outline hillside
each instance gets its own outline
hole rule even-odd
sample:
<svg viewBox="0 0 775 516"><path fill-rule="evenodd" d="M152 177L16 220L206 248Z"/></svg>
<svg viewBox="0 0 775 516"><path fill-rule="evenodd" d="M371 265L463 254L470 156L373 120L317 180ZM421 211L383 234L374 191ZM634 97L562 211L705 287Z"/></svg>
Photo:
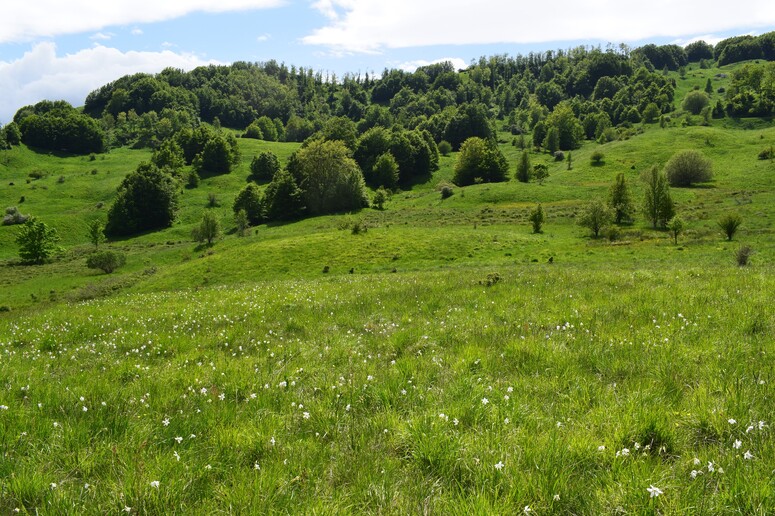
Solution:
<svg viewBox="0 0 775 516"><path fill-rule="evenodd" d="M727 95L737 72L762 63L690 64L621 76L621 89L647 79L674 92L653 122L610 120L607 103L593 96L563 98L557 106L587 106L573 117L602 119L601 137L582 138L559 160L532 136L553 113L537 100L536 88L560 77L580 86L578 70L553 57L527 64L553 79L536 82L525 106L502 114L496 97L488 98L487 138L508 163L508 181L455 185L459 149L439 156L438 169L399 184L380 208L260 222L238 237L232 206L237 195L250 181L252 159L267 150L285 166L307 143L243 137L247 127L200 123L220 141L236 141L240 159L225 173L203 172L196 188L187 182L199 166L193 161L170 173L181 199L177 217L169 227L109 239L99 247L125 253L127 264L109 275L85 266L94 249L85 231L89 220L105 221L124 177L158 154L158 121L119 146L116 128L105 130L108 151L77 155L18 144L0 152L0 204L37 217L59 231L61 251L41 265L20 264L15 237L19 226L0 226L0 367L5 387L0 394L0 513L219 513L453 514L768 513L775 511L771 474L775 469L773 348L775 271L775 161L758 157L775 144L775 129L769 116L691 115L681 107L682 99L712 82L709 104L737 102ZM677 237L647 220L639 209L630 223L608 224L598 239L578 223L590 202L606 199L618 174L623 174L638 207L647 191L641 175L684 149L698 150L713 163L712 181L669 189L685 228ZM390 135L421 134L409 115L422 99L383 108L397 118ZM522 133L531 163L547 166L546 180L516 181ZM225 233L210 246L191 236L206 212L216 215ZM480 93L489 91L482 64L455 76ZM737 213L744 223L730 241L718 226L720 217ZM533 233L528 217L540 202L547 218L540 233ZM114 95L115 84L92 95L85 111ZM385 93L391 74L369 85L370 97ZM305 120L324 133L331 126L311 115ZM753 251L745 267L736 256L744 245ZM332 88L329 100L341 107L344 90ZM468 108L456 99L449 120ZM257 188L264 194L272 183L261 179Z"/></svg>

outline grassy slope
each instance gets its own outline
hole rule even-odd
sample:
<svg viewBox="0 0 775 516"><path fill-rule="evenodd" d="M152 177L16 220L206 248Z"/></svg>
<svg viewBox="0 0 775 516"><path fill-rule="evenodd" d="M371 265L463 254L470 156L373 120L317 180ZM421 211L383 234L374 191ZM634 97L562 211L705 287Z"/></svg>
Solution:
<svg viewBox="0 0 775 516"><path fill-rule="evenodd" d="M0 303L13 309L0 315L0 367L7 387L0 395L0 439L5 460L0 463L0 511L117 512L127 505L137 511L203 513L222 511L514 513L528 505L538 512L773 512L770 478L775 442L758 421L773 422L772 334L775 321L770 305L775 261L773 163L755 159L759 151L775 141L774 128L725 120L710 127L646 127L642 135L600 147L590 142L574 153L573 171L536 153L530 159L550 163L550 176L544 185L511 183L455 188L455 195L442 202L434 185L451 179L455 156L444 157L431 182L394 195L383 212L373 210L258 228L246 239L230 235L208 250L191 242L190 232L213 192L223 201L216 211L230 230L230 203L247 178L249 160L261 149L271 149L284 159L297 145L240 140L244 162L232 175L205 179L197 190L185 190L179 221L169 229L110 244L128 253L127 267L108 277L86 269L84 221L104 214L119 181L149 152L120 149L96 159L45 156L23 148L0 154L0 206L16 205L58 228L67 251L61 260L39 267L14 266L13 228L0 227ZM709 187L672 190L689 230L678 245L639 219L616 244L588 238L573 218L585 201L604 196L616 173L624 172L640 200L639 172L683 148L698 148L714 160L716 179ZM735 242L724 242L714 220L733 209L746 221ZM549 215L544 234L531 235L526 214L540 201ZM737 269L731 256L742 242L756 249L751 268ZM698 84L718 70L690 70L676 97ZM79 305L62 301L114 293L127 294ZM606 155L604 166L591 167L588 156L599 147ZM371 228L358 236L343 228L360 219ZM503 143L513 174L518 150ZM665 494L650 500L646 488L653 483ZM25 181L34 170L45 170L45 179ZM501 280L489 289L482 284L495 272ZM646 454L635 448L655 443Z"/></svg>

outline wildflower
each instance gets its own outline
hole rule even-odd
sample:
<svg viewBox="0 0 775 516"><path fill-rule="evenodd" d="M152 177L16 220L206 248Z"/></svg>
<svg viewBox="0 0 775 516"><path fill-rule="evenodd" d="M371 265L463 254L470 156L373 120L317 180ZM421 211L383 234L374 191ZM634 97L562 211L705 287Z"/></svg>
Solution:
<svg viewBox="0 0 775 516"><path fill-rule="evenodd" d="M483 405L487 405L489 402L490 401L486 398L482 398L481 402Z"/></svg>
<svg viewBox="0 0 775 516"><path fill-rule="evenodd" d="M375 378L371 375L368 375L367 377L367 381L371 381Z"/></svg>
<svg viewBox="0 0 775 516"><path fill-rule="evenodd" d="M53 425L56 429L59 425L59 423L55 421L54 423L53 421Z"/></svg>
<svg viewBox="0 0 775 516"><path fill-rule="evenodd" d="M303 412L303 418L306 419L310 419L310 413L308 412Z"/></svg>
<svg viewBox="0 0 775 516"><path fill-rule="evenodd" d="M173 454L176 459L176 461L180 461L180 457L177 451L174 451Z"/></svg>
<svg viewBox="0 0 775 516"><path fill-rule="evenodd" d="M510 422L510 418L506 417L504 420L504 424L508 425Z"/></svg>
<svg viewBox="0 0 775 516"><path fill-rule="evenodd" d="M459 424L459 420L456 418L454 419L453 420L453 425L456 426Z"/></svg>
<svg viewBox="0 0 775 516"><path fill-rule="evenodd" d="M744 455L744 459L747 460L749 460L753 458L754 457L750 450L747 450Z"/></svg>
<svg viewBox="0 0 775 516"><path fill-rule="evenodd" d="M694 480L697 476L702 474L702 471L694 470L693 469L690 473L690 477Z"/></svg>
<svg viewBox="0 0 775 516"><path fill-rule="evenodd" d="M553 497L553 501L560 501L560 496L559 494L555 494Z"/></svg>
<svg viewBox="0 0 775 516"><path fill-rule="evenodd" d="M528 506L530 505L526 505L523 510L523 513L526 514L530 513L533 510Z"/></svg>
<svg viewBox="0 0 775 516"><path fill-rule="evenodd" d="M270 444L273 446L275 445L276 441L274 436L272 436L270 440Z"/></svg>
<svg viewBox="0 0 775 516"><path fill-rule="evenodd" d="M700 459L696 458L693 459L693 464L695 465L699 465L701 463Z"/></svg>
<svg viewBox="0 0 775 516"><path fill-rule="evenodd" d="M163 426L169 426L170 422L169 418L165 418L162 422Z"/></svg>
<svg viewBox="0 0 775 516"><path fill-rule="evenodd" d="M444 413L440 413L438 417L443 420L446 421L448 421L449 420L448 416Z"/></svg>
<svg viewBox="0 0 775 516"><path fill-rule="evenodd" d="M226 397L224 393L220 393L218 397L221 401L225 400L225 396Z"/></svg>
<svg viewBox="0 0 775 516"><path fill-rule="evenodd" d="M88 483L85 483L84 485L84 489L87 490L92 486Z"/></svg>
<svg viewBox="0 0 775 516"><path fill-rule="evenodd" d="M759 430L761 430L765 428L766 427L766 423L764 421L760 421L759 420L758 425Z"/></svg>
<svg viewBox="0 0 775 516"><path fill-rule="evenodd" d="M127 506L125 506L123 510L123 511L127 513L131 513L132 510L131 507Z"/></svg>
<svg viewBox="0 0 775 516"><path fill-rule="evenodd" d="M256 462L254 464L254 470L259 470L261 469L259 464L260 463Z"/></svg>
<svg viewBox="0 0 775 516"><path fill-rule="evenodd" d="M155 480L150 482L150 486L157 489L159 488L160 482L157 480Z"/></svg>
<svg viewBox="0 0 775 516"><path fill-rule="evenodd" d="M204 387L203 387L200 389L200 393L203 395L207 394L207 389Z"/></svg>
<svg viewBox="0 0 775 516"><path fill-rule="evenodd" d="M749 425L746 430L746 433L750 433L753 429L754 431L754 427L753 425Z"/></svg>
<svg viewBox="0 0 775 516"><path fill-rule="evenodd" d="M598 445L598 451L600 451L601 452L606 450L606 447L604 445L600 445L599 447Z"/></svg>
<svg viewBox="0 0 775 516"><path fill-rule="evenodd" d="M733 448L736 449L737 449L741 448L742 442L739 440L735 440L733 444Z"/></svg>
<svg viewBox="0 0 775 516"><path fill-rule="evenodd" d="M652 485L650 485L650 487L646 489L649 493L651 498L657 497L663 494L663 491L659 488Z"/></svg>
<svg viewBox="0 0 775 516"><path fill-rule="evenodd" d="M732 425L736 424L738 422L735 419L731 418L729 420L728 418L728 423Z"/></svg>
<svg viewBox="0 0 775 516"><path fill-rule="evenodd" d="M211 470L212 468L213 467L209 464L207 464L206 466L205 464L205 469L207 470Z"/></svg>
<svg viewBox="0 0 775 516"><path fill-rule="evenodd" d="M345 408L345 411L350 411L351 409L351 405L349 404L347 404Z"/></svg>
<svg viewBox="0 0 775 516"><path fill-rule="evenodd" d="M509 395L504 395L504 399L505 401L509 401L510 397Z"/></svg>
<svg viewBox="0 0 775 516"><path fill-rule="evenodd" d="M83 412L87 412L88 410L89 409L85 406L83 406L82 409Z"/></svg>
<svg viewBox="0 0 775 516"><path fill-rule="evenodd" d="M179 444L183 441L183 437L179 436L178 436L174 438L177 443Z"/></svg>
<svg viewBox="0 0 775 516"><path fill-rule="evenodd" d="M499 471L503 469L504 465L502 461L500 461L494 465L495 469Z"/></svg>
<svg viewBox="0 0 775 516"><path fill-rule="evenodd" d="M513 391L513 387L511 386L510 386L507 388L507 392L510 393L514 392Z"/></svg>
<svg viewBox="0 0 775 516"><path fill-rule="evenodd" d="M57 487L57 483L52 482L51 484L50 482L50 488L52 489L56 489Z"/></svg>
<svg viewBox="0 0 775 516"><path fill-rule="evenodd" d="M715 467L712 461L710 462L708 462L708 464L707 468L709 472L713 472L715 471Z"/></svg>

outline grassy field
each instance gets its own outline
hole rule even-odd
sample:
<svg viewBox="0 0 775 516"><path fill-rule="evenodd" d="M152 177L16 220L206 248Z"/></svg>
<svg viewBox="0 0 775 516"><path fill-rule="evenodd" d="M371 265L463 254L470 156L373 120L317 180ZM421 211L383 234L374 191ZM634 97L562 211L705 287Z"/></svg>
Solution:
<svg viewBox="0 0 775 516"><path fill-rule="evenodd" d="M668 128L644 124L632 138L602 145L589 142L573 153L573 169L535 152L530 159L550 166L545 184L515 182L455 187L453 196L442 201L436 185L451 181L456 155L445 156L430 181L392 195L384 208L253 228L247 237L235 236L231 204L247 179L250 159L261 150L273 150L283 163L298 144L240 140L242 163L232 174L203 179L198 189L183 190L180 215L172 228L105 244L127 254L127 265L109 276L86 268L88 220L105 217L121 178L150 156L147 150L117 149L95 158L40 154L23 147L0 153L0 207L15 206L58 229L63 250L56 260L41 266L19 266L14 227L0 226L0 513L253 513L602 514L766 514L775 511L773 414L775 251L775 165L756 156L775 142L775 128L766 120L715 120L708 128L674 114ZM640 172L665 162L678 149L698 149L713 160L715 181L703 187L672 189L678 212L688 225L678 244L638 216L614 241L592 238L575 221L585 203L605 197L616 175L624 172L637 202L643 197ZM190 232L207 209L216 212L226 235L210 248L193 242ZM714 89L726 85L718 70L693 68L677 81L676 107L687 91L713 77ZM718 218L733 211L743 216L743 227L730 243L716 226ZM539 202L548 216L543 233L533 234L526 217ZM502 132L500 143L514 174L519 151ZM749 267L737 267L734 254L744 244L755 250ZM601 167L589 163L595 149L606 154ZM208 209L208 194L215 194L221 205ZM353 235L356 221L369 229Z"/></svg>

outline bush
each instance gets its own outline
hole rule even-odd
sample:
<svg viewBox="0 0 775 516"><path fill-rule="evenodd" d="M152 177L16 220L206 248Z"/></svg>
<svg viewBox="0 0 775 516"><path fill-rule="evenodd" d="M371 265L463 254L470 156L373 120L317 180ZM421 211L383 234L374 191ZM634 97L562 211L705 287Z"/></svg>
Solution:
<svg viewBox="0 0 775 516"><path fill-rule="evenodd" d="M236 215L239 211L244 210L247 216L249 222L253 225L260 224L263 220L263 201L261 193L258 187L255 183L249 183L237 194L233 206L233 210Z"/></svg>
<svg viewBox="0 0 775 516"><path fill-rule="evenodd" d="M454 190L452 186L453 185L446 184L442 184L439 190L440 192L441 198L442 200L446 199L450 197L454 194Z"/></svg>
<svg viewBox="0 0 775 516"><path fill-rule="evenodd" d="M735 255L736 261L739 266L747 266L753 253L753 249L747 245L742 245L737 251Z"/></svg>
<svg viewBox="0 0 775 516"><path fill-rule="evenodd" d="M706 93L695 90L689 92L684 99L682 104L682 108L694 115L698 115L705 107L709 105L709 99Z"/></svg>
<svg viewBox="0 0 775 516"><path fill-rule="evenodd" d="M533 233L537 234L542 232L542 226L545 221L545 216L541 204L538 204L534 210L530 213L529 217L529 221L531 222Z"/></svg>
<svg viewBox="0 0 775 516"><path fill-rule="evenodd" d="M614 217L613 213L601 200L596 200L587 205L581 215L578 222L580 226L588 228L592 233L593 237L597 238L602 230L611 223Z"/></svg>
<svg viewBox="0 0 775 516"><path fill-rule="evenodd" d="M554 159L556 162L560 162L564 161L565 157L563 151L559 151L559 150L554 153Z"/></svg>
<svg viewBox="0 0 775 516"><path fill-rule="evenodd" d="M129 235L137 233L171 226L175 218L179 203L178 183L172 177L151 164L141 162L136 172L130 174L121 182L116 199L109 211L105 231L106 235Z"/></svg>
<svg viewBox="0 0 775 516"><path fill-rule="evenodd" d="M125 264L126 260L125 254L108 250L93 253L87 257L86 264L89 269L100 269L108 275Z"/></svg>
<svg viewBox="0 0 775 516"><path fill-rule="evenodd" d="M195 241L202 243L206 242L208 245L212 245L213 241L217 239L221 236L221 229L220 222L212 212L206 210L198 226L195 227L192 231L192 236Z"/></svg>
<svg viewBox="0 0 775 516"><path fill-rule="evenodd" d="M17 207L14 206L5 208L5 215L1 224L5 226L10 225L23 224L28 220L29 216L24 215L19 211Z"/></svg>
<svg viewBox="0 0 775 516"><path fill-rule="evenodd" d="M275 154L269 151L264 151L252 159L250 166L251 176L250 178L257 181L262 180L268 181L272 179L276 173L280 170L280 164L279 160Z"/></svg>
<svg viewBox="0 0 775 516"><path fill-rule="evenodd" d="M775 156L775 152L772 147L771 147L761 151L758 156L759 161L760 160L764 160L773 159Z"/></svg>
<svg viewBox="0 0 775 516"><path fill-rule="evenodd" d="M448 156L452 151L452 145L447 141L446 140L442 140L438 145L438 149L442 156Z"/></svg>
<svg viewBox="0 0 775 516"><path fill-rule="evenodd" d="M498 182L506 180L508 169L508 164L504 156L494 143L477 137L471 137L462 143L455 167L454 183L460 186L475 184L477 178L481 178L482 182Z"/></svg>
<svg viewBox="0 0 775 516"><path fill-rule="evenodd" d="M673 155L665 166L665 172L671 186L690 186L694 183L711 181L712 177L712 162L701 153L695 150L682 150Z"/></svg>
<svg viewBox="0 0 775 516"><path fill-rule="evenodd" d="M590 159L592 165L595 166L599 166L603 164L604 164L604 159L605 155L602 151L596 150L591 154Z"/></svg>
<svg viewBox="0 0 775 516"><path fill-rule="evenodd" d="M19 254L23 262L41 264L51 257L58 248L56 245L59 239L55 228L51 228L41 221L38 220L33 217L29 217L19 230L16 236L16 242L19 246Z"/></svg>
<svg viewBox="0 0 775 516"><path fill-rule="evenodd" d="M723 231L726 236L728 241L731 241L742 223L742 218L739 214L735 213L731 213L723 216L718 220L718 224L719 228Z"/></svg>
<svg viewBox="0 0 775 516"><path fill-rule="evenodd" d="M373 197L372 204L373 208L380 210L384 210L384 204L387 200L388 195L386 190L381 186L375 193Z"/></svg>

